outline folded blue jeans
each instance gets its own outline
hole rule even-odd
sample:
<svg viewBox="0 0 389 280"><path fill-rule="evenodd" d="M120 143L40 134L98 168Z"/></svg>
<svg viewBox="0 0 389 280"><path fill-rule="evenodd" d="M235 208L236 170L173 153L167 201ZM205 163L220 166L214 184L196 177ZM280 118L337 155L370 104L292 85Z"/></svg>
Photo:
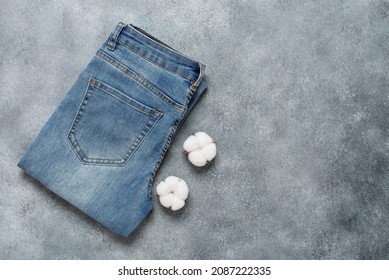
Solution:
<svg viewBox="0 0 389 280"><path fill-rule="evenodd" d="M177 51L134 25L120 22L102 45L71 87L17 165L49 189L106 227L120 235L126 237L137 227L153 208L152 190L153 180L167 150L183 122L208 85L203 79L205 66Z"/></svg>

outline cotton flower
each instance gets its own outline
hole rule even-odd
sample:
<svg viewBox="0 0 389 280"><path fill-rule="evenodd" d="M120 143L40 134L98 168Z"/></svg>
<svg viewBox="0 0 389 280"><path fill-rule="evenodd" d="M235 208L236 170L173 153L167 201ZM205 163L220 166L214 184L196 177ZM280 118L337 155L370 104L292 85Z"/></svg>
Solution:
<svg viewBox="0 0 389 280"><path fill-rule="evenodd" d="M188 187L185 181L177 177L173 176L168 176L165 180L160 182L156 187L156 191L159 197L160 202L164 207L169 208L175 211L181 209L185 204L185 200L187 199L189 191Z"/></svg>
<svg viewBox="0 0 389 280"><path fill-rule="evenodd" d="M196 166L200 167L205 165L209 162L215 157L217 153L216 144L210 136L204 132L197 132L192 135L185 141L183 145L184 151L188 154L188 158L191 163Z"/></svg>

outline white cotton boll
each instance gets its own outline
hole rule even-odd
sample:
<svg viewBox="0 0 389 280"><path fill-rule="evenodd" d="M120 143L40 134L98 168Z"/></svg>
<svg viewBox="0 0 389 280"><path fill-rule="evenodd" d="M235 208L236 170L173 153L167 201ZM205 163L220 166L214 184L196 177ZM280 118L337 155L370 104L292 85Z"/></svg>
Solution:
<svg viewBox="0 0 389 280"><path fill-rule="evenodd" d="M181 199L176 196L173 195L171 209L174 211L181 209L185 204L185 201Z"/></svg>
<svg viewBox="0 0 389 280"><path fill-rule="evenodd" d="M174 187L177 186L180 180L178 177L172 176L167 177L164 181L166 182L164 183L167 183L170 187Z"/></svg>
<svg viewBox="0 0 389 280"><path fill-rule="evenodd" d="M209 144L213 143L213 141L211 137L207 134L204 132L198 132L194 134L200 147L201 148L202 148Z"/></svg>
<svg viewBox="0 0 389 280"><path fill-rule="evenodd" d="M171 193L168 194L160 196L160 202L164 207L168 208L172 206L173 204L173 202L176 197Z"/></svg>
<svg viewBox="0 0 389 280"><path fill-rule="evenodd" d="M207 160L203 153L200 151L194 151L190 153L189 152L188 157L189 161L194 165L200 167L204 166L207 162Z"/></svg>
<svg viewBox="0 0 389 280"><path fill-rule="evenodd" d="M157 186L156 190L157 194L161 196L164 195L171 193L171 188L166 182L162 181L163 182L160 182Z"/></svg>
<svg viewBox="0 0 389 280"><path fill-rule="evenodd" d="M167 208L171 208L173 211L181 209L185 204L185 199L187 199L189 191L188 187L185 181L177 177L173 176L169 176L163 181L158 184L157 188L157 192L161 205Z"/></svg>
<svg viewBox="0 0 389 280"><path fill-rule="evenodd" d="M193 135L192 135L184 142L183 147L186 152L189 153L196 150L200 148L199 145L197 138Z"/></svg>
<svg viewBox="0 0 389 280"><path fill-rule="evenodd" d="M201 167L205 165L212 160L216 156L217 152L216 144L210 136L204 132L196 132L195 134L190 136L184 143L184 149L188 154L188 158L191 163L196 166Z"/></svg>
<svg viewBox="0 0 389 280"><path fill-rule="evenodd" d="M216 144L214 143L212 143L206 146L201 150L205 157L207 161L211 161L216 155L217 153Z"/></svg>
<svg viewBox="0 0 389 280"><path fill-rule="evenodd" d="M188 196L189 190L187 185L182 179L178 184L176 188L173 191L174 195L181 199L182 200L186 200Z"/></svg>

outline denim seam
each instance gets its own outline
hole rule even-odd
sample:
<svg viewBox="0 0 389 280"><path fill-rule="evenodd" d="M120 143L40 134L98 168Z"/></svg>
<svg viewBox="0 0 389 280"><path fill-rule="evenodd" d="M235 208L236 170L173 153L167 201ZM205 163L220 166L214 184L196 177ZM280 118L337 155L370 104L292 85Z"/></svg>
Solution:
<svg viewBox="0 0 389 280"><path fill-rule="evenodd" d="M136 145L134 144L130 146L130 148L126 154L125 158L124 156L125 161L119 160L113 160L114 162L113 163L109 162L107 164L107 161L111 161L101 158L87 158L93 160L102 161L104 162L98 162L97 164L94 162L85 162L85 164L94 165L103 165L110 166L115 165L119 167L124 167L127 163L133 154L138 150L141 145L145 140L147 136L158 122L159 120L163 115L162 113L154 122L150 121L148 122L153 124L151 126L140 133L145 135L137 137L142 140L139 141L137 140L133 143L138 142ZM148 131L145 134L144 131ZM134 149L132 146L134 146L135 145ZM127 155L128 153L128 157L127 159Z"/></svg>
<svg viewBox="0 0 389 280"><path fill-rule="evenodd" d="M84 101L88 93L89 87L90 78L89 77L87 86L83 96L76 112L77 112L74 117L71 123L71 125L67 133L66 137L68 140L70 145L74 151L81 162L83 162L81 156L76 149L76 146L74 146L69 136L73 128L75 122L79 115L79 111L80 111Z"/></svg>
<svg viewBox="0 0 389 280"><path fill-rule="evenodd" d="M89 102L87 98L89 98L94 94L89 90L92 85L92 81L97 79L90 77L88 81L88 85L85 93L81 103L77 111L76 115L73 119L72 124L67 134L67 137L73 149L76 153L78 157L83 164L96 165L101 165L116 166L121 167L125 166L131 157L144 141L147 136L157 123L163 115L163 112L158 112L157 118L151 114L147 114L149 118L146 124L142 130L134 141L126 150L125 155L120 159L91 158L86 157L79 143L76 138L75 131L82 116L85 116L85 111L86 107ZM100 88L96 87L96 89L99 89L109 94L109 93ZM117 99L122 101L115 96L113 96ZM135 109L133 106L130 107ZM129 106L126 102L125 104Z"/></svg>
<svg viewBox="0 0 389 280"><path fill-rule="evenodd" d="M128 25L124 24L126 23L120 22L119 23L109 37L107 49L111 50L112 52L115 48L116 46L117 39L122 30Z"/></svg>
<svg viewBox="0 0 389 280"><path fill-rule="evenodd" d="M131 51L135 53L148 61L166 70L174 74L176 74L188 80L193 81L194 81L194 79L187 76L178 71L176 71L166 66L164 66L157 62L149 58L140 52L136 50L132 47L117 40L117 43L121 45Z"/></svg>
<svg viewBox="0 0 389 280"><path fill-rule="evenodd" d="M156 164L154 167L149 180L148 189L148 195L149 199L153 199L152 194L152 189L154 178L159 167L167 151L171 144L171 142L173 138L180 123L184 118L188 109L188 107L186 107L187 109L181 113L181 114L174 124L171 128L167 139L165 143L164 147ZM187 96L188 96L193 96L190 94L191 90L189 89ZM189 97L188 98L187 103L189 103Z"/></svg>
<svg viewBox="0 0 389 280"><path fill-rule="evenodd" d="M163 48L168 50L183 58L192 61L190 62L198 63L198 62L191 58L185 55L184 55L158 39L153 36L142 29L138 27L131 24L127 25L127 26L142 36L147 39L150 39Z"/></svg>
<svg viewBox="0 0 389 280"><path fill-rule="evenodd" d="M153 108L151 108L143 104L131 97L121 92L116 89L114 89L100 81L94 78L91 78L91 86L94 87L99 90L103 91L127 105L130 106L136 110L146 115L155 117L162 113L161 112ZM123 100L127 98L129 100Z"/></svg>
<svg viewBox="0 0 389 280"><path fill-rule="evenodd" d="M185 106L175 101L153 85L148 81L144 78L132 70L101 50L98 50L96 53L97 56L101 58L112 66L119 70L147 89L161 100L171 107L175 108L180 111L185 110Z"/></svg>

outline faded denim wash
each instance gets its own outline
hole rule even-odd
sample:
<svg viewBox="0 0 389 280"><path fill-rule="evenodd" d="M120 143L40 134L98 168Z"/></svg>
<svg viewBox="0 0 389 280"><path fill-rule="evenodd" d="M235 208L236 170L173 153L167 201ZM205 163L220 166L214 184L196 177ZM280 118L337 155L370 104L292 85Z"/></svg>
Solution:
<svg viewBox="0 0 389 280"><path fill-rule="evenodd" d="M49 189L116 233L126 237L134 230L153 208L152 189L153 179L168 148L179 128L207 86L203 78L205 66L185 56L134 25L120 22L106 40L69 90L18 164L23 170L38 180Z"/></svg>

